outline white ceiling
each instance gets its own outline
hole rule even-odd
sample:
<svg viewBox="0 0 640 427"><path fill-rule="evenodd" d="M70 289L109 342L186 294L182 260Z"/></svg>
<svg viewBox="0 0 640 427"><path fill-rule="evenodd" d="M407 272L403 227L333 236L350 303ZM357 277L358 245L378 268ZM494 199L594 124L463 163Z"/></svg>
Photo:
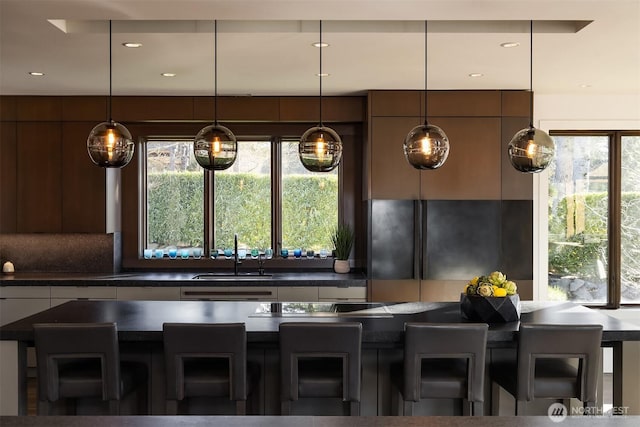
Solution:
<svg viewBox="0 0 640 427"><path fill-rule="evenodd" d="M369 89L424 89L424 47L423 20L429 19L428 50L428 89L527 89L529 85L529 20L536 21L533 42L533 86L535 93L640 94L640 0L411 0L89 0L0 0L0 93L29 95L102 95L109 91L109 52L108 19L113 20L113 95L212 95L214 90L213 19L218 19L218 94L223 95L317 95L318 87L319 50L310 45L318 39L318 19L323 19L323 39L331 46L323 50L323 71L331 74L323 80L323 94L360 94ZM568 21L592 21L577 33ZM126 41L142 42L143 47L129 50L121 45ZM514 41L521 46L505 50L499 44ZM29 71L44 71L44 77L28 76ZM160 77L161 72L177 73L173 78ZM482 78L469 78L469 73L484 73Z"/></svg>

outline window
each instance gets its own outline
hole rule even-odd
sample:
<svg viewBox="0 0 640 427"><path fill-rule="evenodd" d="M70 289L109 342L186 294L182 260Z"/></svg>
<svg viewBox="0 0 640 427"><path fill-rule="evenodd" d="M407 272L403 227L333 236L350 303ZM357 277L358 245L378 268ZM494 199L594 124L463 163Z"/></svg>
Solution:
<svg viewBox="0 0 640 427"><path fill-rule="evenodd" d="M339 190L337 169L329 173L313 173L306 170L299 161L297 141L283 138L256 138L238 137L238 155L235 163L227 170L207 173L196 163L192 153L192 137L178 138L149 138L144 142L146 163L142 178L146 185L146 199L144 217L146 235L139 252L143 249L179 249L208 248L221 251L234 247L234 234L238 235L239 248L248 250L274 248L300 249L317 252L331 247L330 232L338 223Z"/></svg>
<svg viewBox="0 0 640 427"><path fill-rule="evenodd" d="M204 231L203 211L204 201L204 173L193 157L192 140L182 139L151 139L145 144L146 152L146 230L145 247L149 249L190 248L202 246Z"/></svg>
<svg viewBox="0 0 640 427"><path fill-rule="evenodd" d="M552 132L556 147L556 158L549 168L549 215L548 246L549 277L548 300L570 300L583 303L616 306L620 303L640 303L640 135L635 133L609 132Z"/></svg>

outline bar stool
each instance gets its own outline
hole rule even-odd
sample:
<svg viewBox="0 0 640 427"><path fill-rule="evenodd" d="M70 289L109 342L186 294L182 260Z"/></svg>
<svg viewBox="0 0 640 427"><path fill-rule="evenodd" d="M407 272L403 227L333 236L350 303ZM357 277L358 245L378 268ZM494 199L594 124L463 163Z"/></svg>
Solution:
<svg viewBox="0 0 640 427"><path fill-rule="evenodd" d="M247 399L251 386L255 383L258 376L258 368L251 365L248 375L245 325L241 323L209 324L181 323L164 323L163 328L164 351L166 374L166 413L172 415L178 414L179 404L190 398L206 397L213 398L225 398L235 402L237 415L245 415Z"/></svg>
<svg viewBox="0 0 640 427"><path fill-rule="evenodd" d="M349 403L349 413L353 416L360 414L361 353L362 325L358 322L331 323L293 322L280 324L279 333L280 343L281 383L281 413L288 416L291 412L291 403L302 398L339 398Z"/></svg>
<svg viewBox="0 0 640 427"><path fill-rule="evenodd" d="M602 329L602 325L551 325L521 324L519 330L517 360L509 360L492 363L491 372L493 382L506 390L516 399L516 416L519 412L525 403L538 398L561 399L577 398L582 401L585 407L595 407L598 377ZM573 359L577 361L577 366L569 362ZM493 387L494 397L499 390Z"/></svg>
<svg viewBox="0 0 640 427"><path fill-rule="evenodd" d="M116 415L120 414L120 401L126 394L137 389L142 395L141 401L146 402L146 371L134 364L120 363L116 323L51 323L34 325L35 346L37 360L38 402L37 415L49 415L56 404L64 399L76 399L76 404L72 412L77 413L77 399L86 398L95 398L109 402L109 415Z"/></svg>
<svg viewBox="0 0 640 427"><path fill-rule="evenodd" d="M402 364L394 364L391 369L393 382L400 392L403 402L403 414L408 416L413 414L413 405L422 399L433 398L464 399L468 405L468 410L471 415L483 415L485 360L488 324L405 323L404 360Z"/></svg>

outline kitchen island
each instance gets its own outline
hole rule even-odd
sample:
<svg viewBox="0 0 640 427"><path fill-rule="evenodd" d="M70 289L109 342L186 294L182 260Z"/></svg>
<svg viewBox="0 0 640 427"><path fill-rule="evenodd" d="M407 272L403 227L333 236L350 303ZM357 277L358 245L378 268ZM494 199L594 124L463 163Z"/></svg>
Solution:
<svg viewBox="0 0 640 427"><path fill-rule="evenodd" d="M200 322L204 323L243 322L247 325L248 358L262 365L260 382L263 393L260 399L258 414L279 414L279 395L278 328L280 323L290 321L334 322L357 321L363 324L363 342L362 415L386 415L390 413L389 364L402 359L403 330L405 322L462 322L458 303L330 303L297 303L209 301L72 301L4 326L0 330L0 381L2 401L1 415L26 414L26 348L33 345L33 324L55 322L116 322L122 350L126 355L147 361L153 382L151 408L153 414L162 414L164 406L164 390L162 374L162 324L166 322ZM602 346L614 347L614 406L622 406L621 386L623 381L621 348L623 341L640 341L640 328L588 308L568 302L526 302L522 303L521 322L551 324L601 324L603 328ZM488 348L493 349L515 348L519 321L490 325L488 336ZM491 404L488 397L485 405Z"/></svg>

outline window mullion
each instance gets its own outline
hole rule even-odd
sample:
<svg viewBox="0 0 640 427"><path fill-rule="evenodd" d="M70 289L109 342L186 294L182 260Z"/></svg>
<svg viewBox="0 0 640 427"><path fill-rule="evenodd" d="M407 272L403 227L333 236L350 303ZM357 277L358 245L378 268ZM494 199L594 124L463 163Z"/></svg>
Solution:
<svg viewBox="0 0 640 427"><path fill-rule="evenodd" d="M281 138L275 136L272 140L272 169L271 180L272 190L271 194L272 224L272 231L271 240L273 249L276 254L280 252L282 241L282 147Z"/></svg>
<svg viewBox="0 0 640 427"><path fill-rule="evenodd" d="M609 134L610 142L610 169L609 208L610 212L609 219L609 267L608 306L612 308L619 308L621 301L621 206L622 189L621 187L622 159L621 135L620 132L613 132Z"/></svg>

